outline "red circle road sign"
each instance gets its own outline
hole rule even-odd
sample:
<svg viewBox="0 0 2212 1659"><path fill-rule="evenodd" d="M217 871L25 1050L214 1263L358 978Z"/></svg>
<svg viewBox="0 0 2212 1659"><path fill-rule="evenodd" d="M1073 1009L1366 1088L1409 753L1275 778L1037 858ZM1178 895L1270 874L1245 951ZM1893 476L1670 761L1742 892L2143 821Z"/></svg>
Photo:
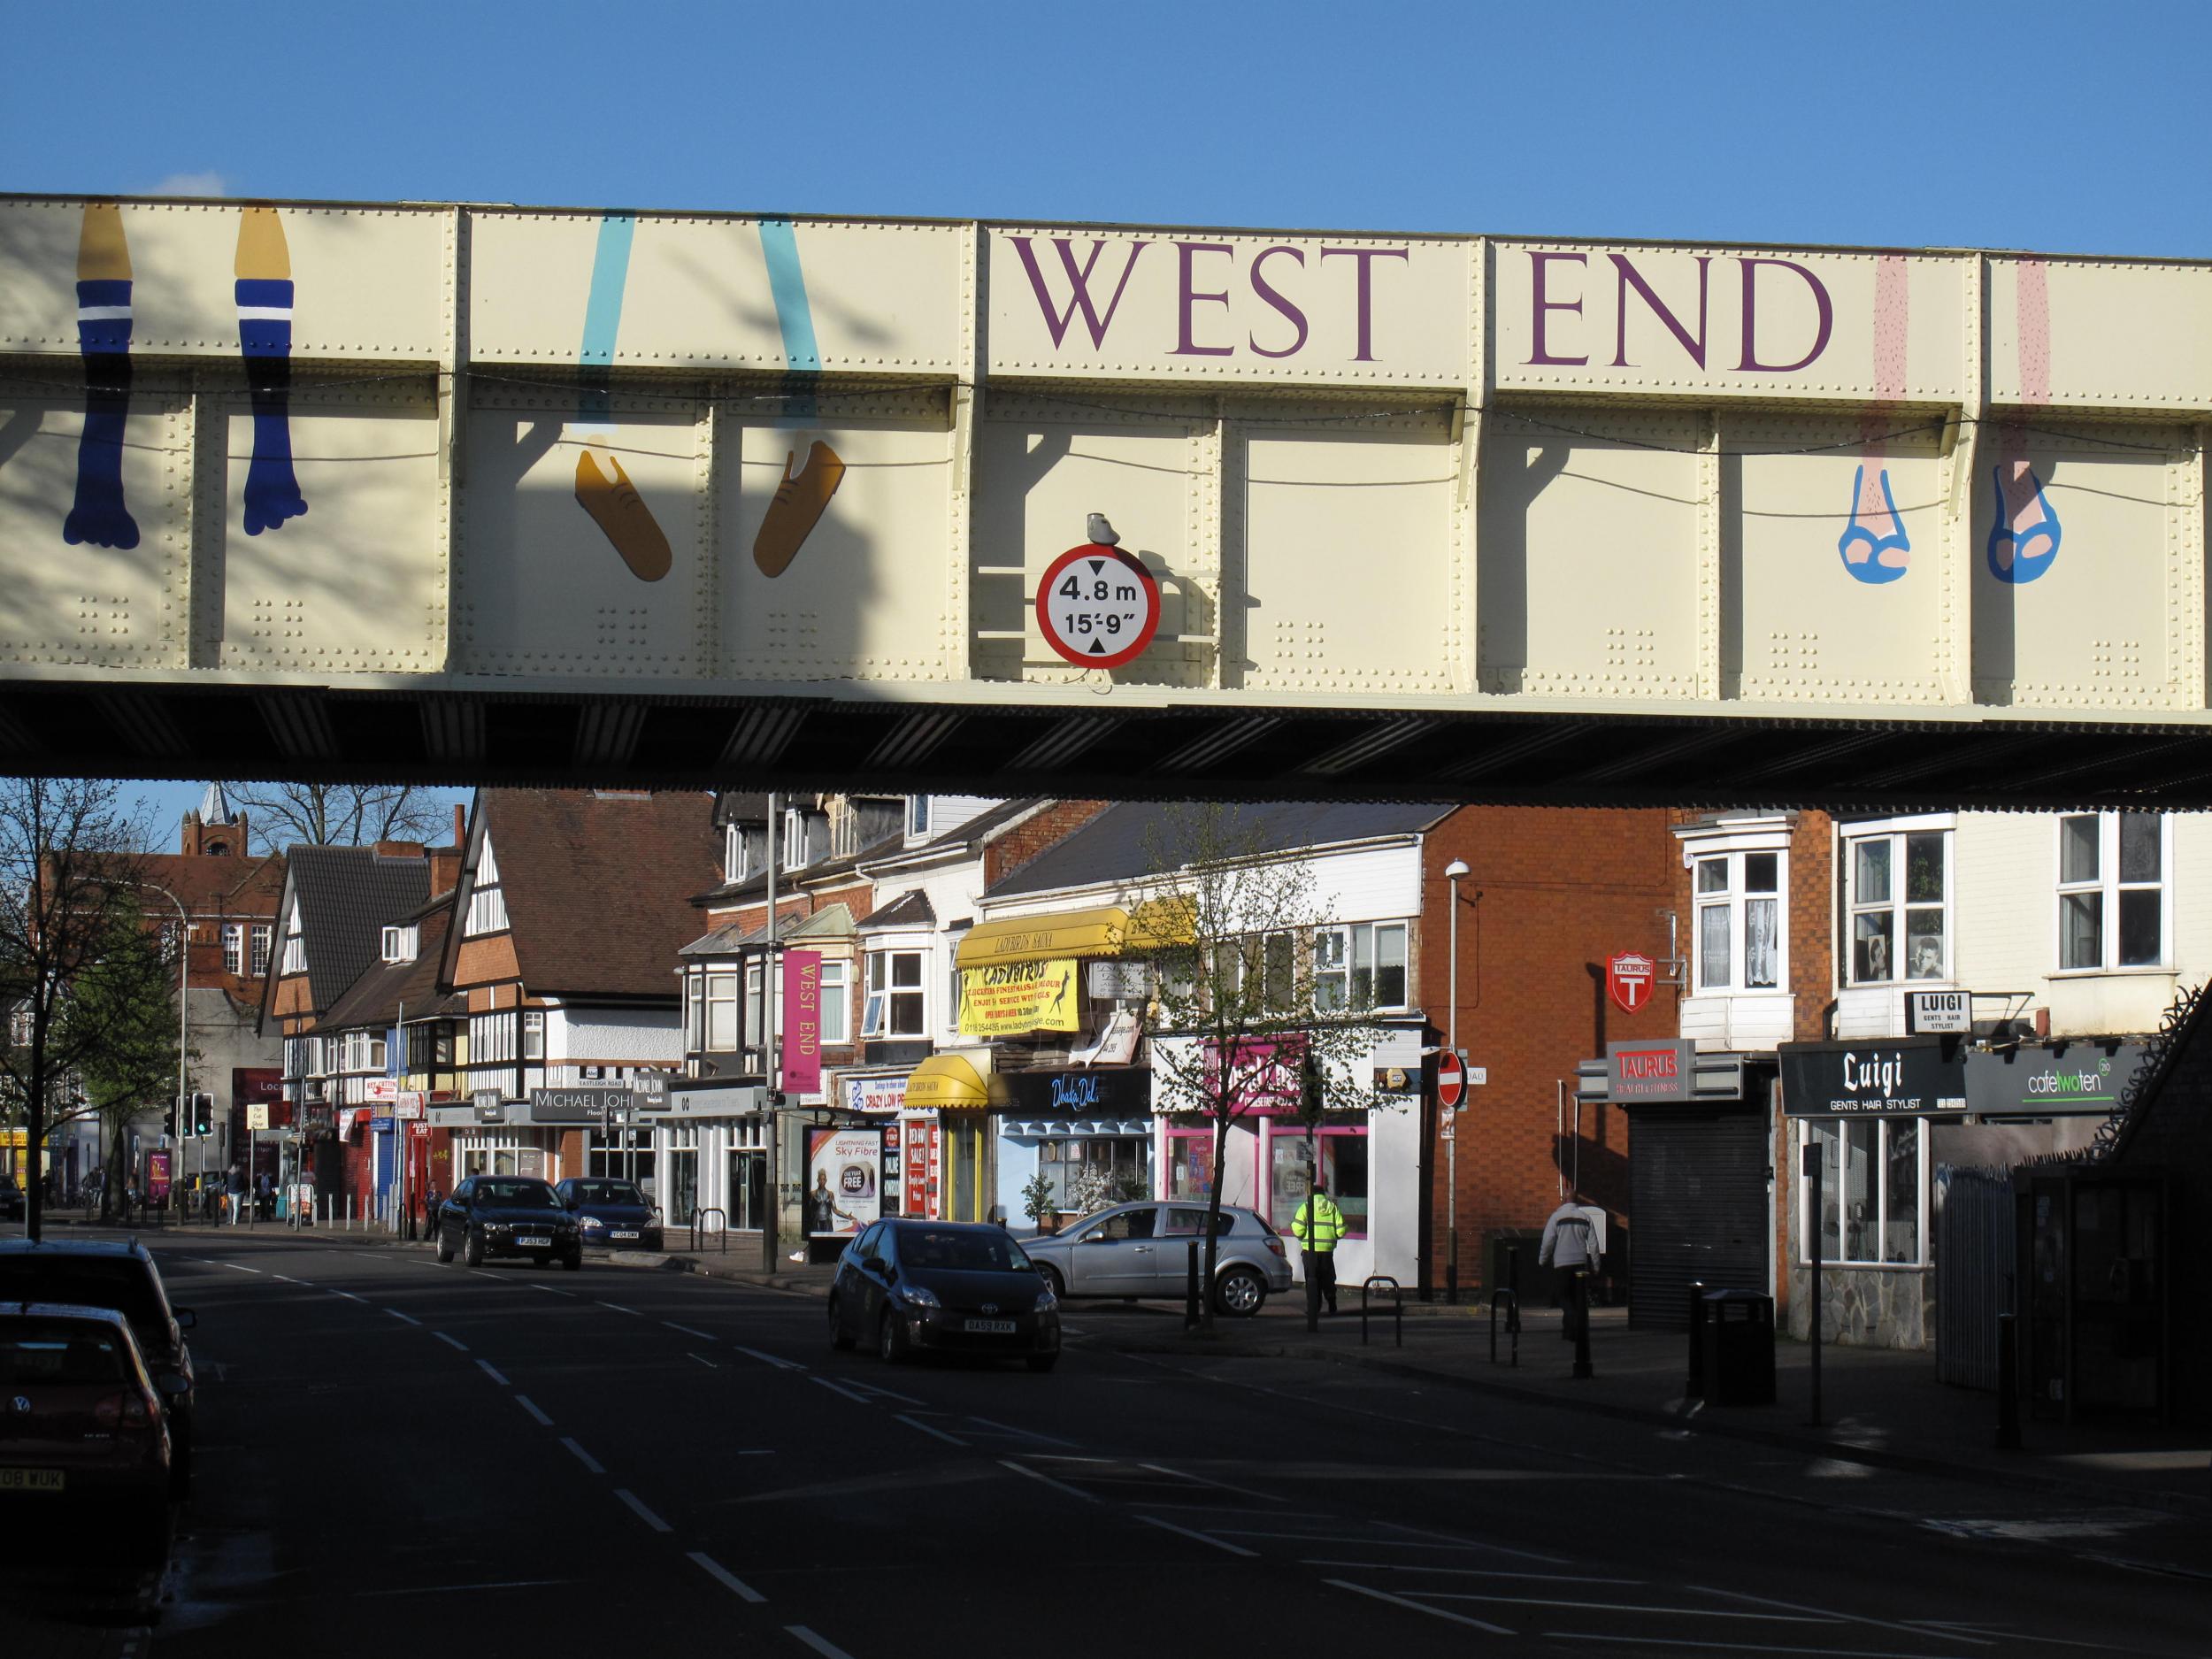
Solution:
<svg viewBox="0 0 2212 1659"><path fill-rule="evenodd" d="M1437 1070L1437 1099L1440 1107L1448 1110L1456 1108L1463 1094L1465 1084L1465 1067L1455 1053L1447 1050L1439 1056Z"/></svg>
<svg viewBox="0 0 2212 1659"><path fill-rule="evenodd" d="M1088 543L1068 549L1049 566L1037 588L1036 612L1041 634L1056 654L1079 666L1106 669L1120 666L1133 660L1150 644L1160 621L1161 602L1157 582L1138 558L1110 545Z"/></svg>

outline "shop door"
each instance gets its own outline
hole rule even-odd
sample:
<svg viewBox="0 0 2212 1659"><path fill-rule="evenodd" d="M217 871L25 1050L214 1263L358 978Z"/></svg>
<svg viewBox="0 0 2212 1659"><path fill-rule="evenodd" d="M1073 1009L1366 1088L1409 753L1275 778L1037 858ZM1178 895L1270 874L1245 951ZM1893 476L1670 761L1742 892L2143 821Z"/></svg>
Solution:
<svg viewBox="0 0 2212 1659"><path fill-rule="evenodd" d="M767 1208L767 1167L764 1148L733 1148L729 1154L728 1203L730 1211L727 1225L735 1230L756 1231L761 1229Z"/></svg>
<svg viewBox="0 0 2212 1659"><path fill-rule="evenodd" d="M981 1133L977 1125L956 1123L946 1127L947 1158L949 1164L950 1203L944 1219L969 1221L980 1219L978 1205Z"/></svg>
<svg viewBox="0 0 2212 1659"><path fill-rule="evenodd" d="M1698 1281L1711 1288L1769 1289L1768 1205L1769 1155L1765 1114L1755 1110L1695 1115L1654 1109L1634 1112L1631 1139L1630 1325L1641 1328L1687 1330L1690 1286Z"/></svg>

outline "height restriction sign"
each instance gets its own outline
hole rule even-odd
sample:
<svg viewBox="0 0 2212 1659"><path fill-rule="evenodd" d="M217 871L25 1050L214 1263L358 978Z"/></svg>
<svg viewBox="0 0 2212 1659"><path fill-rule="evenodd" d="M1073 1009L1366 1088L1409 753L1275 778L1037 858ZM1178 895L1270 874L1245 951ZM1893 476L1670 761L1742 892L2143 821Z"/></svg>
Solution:
<svg viewBox="0 0 2212 1659"><path fill-rule="evenodd" d="M1156 580L1135 557L1104 543L1087 543L1065 551L1048 568L1040 584L1035 602L1040 628L1047 642L1064 659L1084 667L1113 668L1132 661L1151 642L1160 619L1160 592Z"/></svg>

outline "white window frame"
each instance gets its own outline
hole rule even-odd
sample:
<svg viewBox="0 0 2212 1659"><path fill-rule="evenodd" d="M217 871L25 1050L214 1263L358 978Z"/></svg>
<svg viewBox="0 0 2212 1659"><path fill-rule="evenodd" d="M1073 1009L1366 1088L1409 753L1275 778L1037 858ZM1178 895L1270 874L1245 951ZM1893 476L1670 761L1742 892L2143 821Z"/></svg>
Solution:
<svg viewBox="0 0 2212 1659"><path fill-rule="evenodd" d="M263 978L267 972L273 935L273 925L263 923L252 925L251 935L250 977Z"/></svg>
<svg viewBox="0 0 2212 1659"><path fill-rule="evenodd" d="M2054 977L2169 972L2173 957L2173 819L2170 814L2131 814L2103 812L2058 814L2054 824L2055 928L2053 948ZM2154 961L2123 964L2118 961L2122 894L2150 891L2159 893L2159 952ZM2157 821L2160 874L2154 881L2122 880L2119 860L2119 831L2124 817L2154 816ZM2100 907L2098 962L2068 966L2065 961L2069 899L2094 896ZM2094 878L2070 882L2062 878L2068 822L2093 817L2098 822L2098 873Z"/></svg>
<svg viewBox="0 0 2212 1659"><path fill-rule="evenodd" d="M926 962L927 949L913 947L887 947L870 949L866 955L866 993L861 1035L864 1038L926 1038L929 1033ZM918 1006L910 1028L895 1016L910 1002ZM897 959L910 957L914 961L912 979L904 979L896 965Z"/></svg>
<svg viewBox="0 0 2212 1659"><path fill-rule="evenodd" d="M1401 920L1339 924L1316 929L1312 943L1314 1004L1316 1013L1346 1012L1354 1008L1394 1010L1408 1008L1411 979L1409 923ZM1371 995L1375 983L1381 945L1395 937L1401 995L1394 1000L1358 1002L1363 975Z"/></svg>
<svg viewBox="0 0 2212 1659"><path fill-rule="evenodd" d="M1872 1233L1878 1240L1887 1227L1892 1158L1889 1151L1893 1133L1908 1123L1917 1127L1915 1168L1916 1250L1910 1260L1884 1261L1869 1256L1845 1254L1851 1230L1841 1209L1847 1172L1841 1165L1832 1174L1824 1168L1823 1203L1838 1207L1839 1222L1836 1253L1823 1253L1823 1265L1904 1271L1924 1268L1929 1263L1932 1218L1930 1199L1931 1120L1910 1117L1849 1118L1805 1118L1797 1119L1797 1261L1809 1265L1821 1217L1812 1213L1810 1177L1804 1172L1803 1153L1821 1126L1832 1126L1838 1132L1840 1147L1848 1148L1847 1129L1862 1124L1874 1125L1880 1131L1876 1139Z"/></svg>
<svg viewBox="0 0 2212 1659"><path fill-rule="evenodd" d="M920 837L928 835L931 818L931 796L925 795L909 796L907 833L910 837Z"/></svg>
<svg viewBox="0 0 2212 1659"><path fill-rule="evenodd" d="M794 807L785 810L783 827L783 868L787 871L796 871L805 868L808 861L805 814L802 809Z"/></svg>
<svg viewBox="0 0 2212 1659"><path fill-rule="evenodd" d="M738 1053L741 1030L740 1017L740 976L734 969L709 970L704 977L702 1053Z"/></svg>
<svg viewBox="0 0 2212 1659"><path fill-rule="evenodd" d="M852 964L845 958L825 958L821 964L819 995L820 1041L824 1046L843 1045L851 1042L851 1012L849 1003Z"/></svg>
<svg viewBox="0 0 2212 1659"><path fill-rule="evenodd" d="M411 961L417 952L419 935L418 929L411 926L387 926L381 928L381 960L388 964Z"/></svg>
<svg viewBox="0 0 2212 1659"><path fill-rule="evenodd" d="M685 1047L687 1053L703 1053L704 1018L704 974L697 969L686 972L683 979Z"/></svg>
<svg viewBox="0 0 2212 1659"><path fill-rule="evenodd" d="M743 879L743 840L739 824L733 821L725 826L725 881L736 881Z"/></svg>
<svg viewBox="0 0 2212 1659"><path fill-rule="evenodd" d="M1691 995L1785 995L1789 994L1789 853L1786 833L1752 838L1717 838L1709 841L1685 841L1685 855L1691 878ZM1744 976L1748 902L1754 900L1772 900L1776 916L1773 984L1747 985ZM1730 967L1725 981L1708 984L1705 918L1709 910L1726 911ZM1744 887L1746 859L1768 856L1776 858L1776 883L1771 892L1747 893ZM1700 891L1705 865L1715 861L1725 865L1725 887L1711 891Z"/></svg>
<svg viewBox="0 0 2212 1659"><path fill-rule="evenodd" d="M221 944L224 972L233 977L242 977L245 964L245 931L243 923L224 923L221 927Z"/></svg>
<svg viewBox="0 0 2212 1659"><path fill-rule="evenodd" d="M1952 818L1948 815L1839 826L1844 875L1843 929L1839 963L1842 985L1847 987L1944 984L1953 979L1956 929L1955 857L1956 844ZM1942 846L1942 896L1938 902L1911 902L1905 893L1908 838L1939 834ZM1883 977L1858 977L1858 918L1883 912L1889 916L1887 973ZM1933 972L1914 972L1907 913L1933 910L1941 912L1942 949ZM1862 902L1858 891L1861 846L1878 841L1890 843L1891 892L1888 899Z"/></svg>
<svg viewBox="0 0 2212 1659"><path fill-rule="evenodd" d="M520 1058L542 1062L545 1057L546 1034L546 1015L544 1010L525 1010L521 1016L520 1043Z"/></svg>
<svg viewBox="0 0 2212 1659"><path fill-rule="evenodd" d="M379 1030L367 1033L365 1045L366 1069L374 1074L386 1074L389 1071L388 1033Z"/></svg>

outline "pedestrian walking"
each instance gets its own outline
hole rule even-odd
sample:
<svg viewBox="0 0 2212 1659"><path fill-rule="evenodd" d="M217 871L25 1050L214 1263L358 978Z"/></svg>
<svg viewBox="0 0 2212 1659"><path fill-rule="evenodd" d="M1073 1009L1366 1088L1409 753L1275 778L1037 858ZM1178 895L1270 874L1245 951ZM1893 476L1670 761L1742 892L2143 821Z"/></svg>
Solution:
<svg viewBox="0 0 2212 1659"><path fill-rule="evenodd" d="M1292 1219L1292 1232L1301 1245L1302 1267L1309 1282L1316 1286L1331 1315L1337 1314L1337 1289L1333 1257L1337 1245L1347 1229L1344 1215L1325 1187L1317 1184Z"/></svg>
<svg viewBox="0 0 2212 1659"><path fill-rule="evenodd" d="M1548 1219L1540 1247L1540 1265L1554 1266L1567 1276L1563 1312L1562 1340L1573 1341L1588 1327L1588 1276L1597 1269L1601 1253L1595 1227L1578 1193L1561 1204Z"/></svg>
<svg viewBox="0 0 2212 1659"><path fill-rule="evenodd" d="M423 1197L424 1238L434 1244L437 1243L442 1196L434 1180L426 1185Z"/></svg>

